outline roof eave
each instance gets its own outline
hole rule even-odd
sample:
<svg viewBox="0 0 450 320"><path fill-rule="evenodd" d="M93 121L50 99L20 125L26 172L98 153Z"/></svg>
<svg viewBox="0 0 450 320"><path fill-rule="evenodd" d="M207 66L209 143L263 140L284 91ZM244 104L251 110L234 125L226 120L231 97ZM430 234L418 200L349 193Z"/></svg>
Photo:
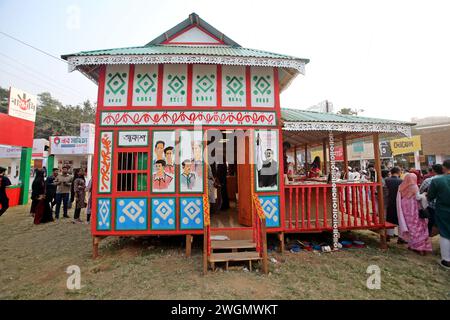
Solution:
<svg viewBox="0 0 450 320"><path fill-rule="evenodd" d="M321 121L323 122L315 121L283 121L283 130L292 131L319 131L342 132L350 132L373 133L389 133L400 134L407 137L411 137L411 130L412 126L411 124L397 123L383 123L347 122Z"/></svg>
<svg viewBox="0 0 450 320"><path fill-rule="evenodd" d="M302 74L306 73L305 72L306 59L291 59L275 58L253 57L231 56L207 55L192 55L180 54L176 55L164 54L162 55L157 54L153 55L91 55L85 56L65 55L64 58L68 61L69 71L73 71L83 65L99 65L122 64L164 64L162 63L174 64L178 63L183 64L210 64L233 65L264 66L284 68L290 68L295 70Z"/></svg>

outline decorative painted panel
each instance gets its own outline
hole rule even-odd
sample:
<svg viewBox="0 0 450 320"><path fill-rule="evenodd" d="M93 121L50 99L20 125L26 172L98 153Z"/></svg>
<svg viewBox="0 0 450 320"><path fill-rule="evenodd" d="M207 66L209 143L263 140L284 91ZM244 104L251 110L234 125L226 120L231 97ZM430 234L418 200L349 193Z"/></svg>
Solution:
<svg viewBox="0 0 450 320"><path fill-rule="evenodd" d="M104 231L111 230L111 199L109 198L99 198L97 201L96 228L99 231Z"/></svg>
<svg viewBox="0 0 450 320"><path fill-rule="evenodd" d="M176 211L175 198L152 198L151 229L154 230L176 230Z"/></svg>
<svg viewBox="0 0 450 320"><path fill-rule="evenodd" d="M133 86L133 98L132 102L133 106L155 106L157 101L158 75L158 65L144 64L146 65L137 65L135 66Z"/></svg>
<svg viewBox="0 0 450 320"><path fill-rule="evenodd" d="M203 229L203 197L180 197L180 229Z"/></svg>
<svg viewBox="0 0 450 320"><path fill-rule="evenodd" d="M246 66L230 66L222 65L222 106L246 106L246 78L245 74Z"/></svg>
<svg viewBox="0 0 450 320"><path fill-rule="evenodd" d="M152 176L152 192L157 193L175 193L175 156L176 152L175 135L175 131L153 131L153 149Z"/></svg>
<svg viewBox="0 0 450 320"><path fill-rule="evenodd" d="M263 191L275 191L279 190L279 175L280 177L279 169L280 167L278 162L279 156L279 150L278 146L279 138L279 134L278 130L255 130L255 156L256 162L255 171L255 181L256 191L260 192Z"/></svg>
<svg viewBox="0 0 450 320"><path fill-rule="evenodd" d="M251 101L252 106L261 107L274 107L274 81L273 77L274 73L273 68L267 67L251 67L251 94L252 98Z"/></svg>
<svg viewBox="0 0 450 320"><path fill-rule="evenodd" d="M148 144L148 131L119 131L118 136L118 146L147 146Z"/></svg>
<svg viewBox="0 0 450 320"><path fill-rule="evenodd" d="M215 126L275 126L277 121L275 112L249 111L134 111L127 112L125 111L105 111L101 113L101 126L159 126L178 126L200 124L202 125Z"/></svg>
<svg viewBox="0 0 450 320"><path fill-rule="evenodd" d="M179 144L180 156L180 171L179 175L180 183L180 193L203 193L203 149L202 144L203 136L203 132L199 130L195 131L180 131L180 140Z"/></svg>
<svg viewBox="0 0 450 320"><path fill-rule="evenodd" d="M165 64L164 66L163 95L163 106L186 106L187 100L187 65L183 64Z"/></svg>
<svg viewBox="0 0 450 320"><path fill-rule="evenodd" d="M104 102L104 106L126 106L127 104L128 91L129 73L129 65L109 65L106 67L105 80Z"/></svg>
<svg viewBox="0 0 450 320"><path fill-rule="evenodd" d="M186 30L180 34L169 41L168 43L173 44L185 44L189 43L194 44L220 44L220 42L216 39L202 30L197 27L195 27Z"/></svg>
<svg viewBox="0 0 450 320"><path fill-rule="evenodd" d="M148 213L147 204L147 198L117 198L116 201L116 207L115 230L147 230L147 217Z"/></svg>
<svg viewBox="0 0 450 320"><path fill-rule="evenodd" d="M214 65L193 65L192 94L192 106L216 106L217 102L217 67Z"/></svg>
<svg viewBox="0 0 450 320"><path fill-rule="evenodd" d="M279 227L280 225L280 215L279 196L259 196L259 199L265 215L266 217L266 225L268 228L273 227Z"/></svg>
<svg viewBox="0 0 450 320"><path fill-rule="evenodd" d="M110 193L112 186L112 168L113 146L113 132L101 132L100 137L100 143L99 166L98 189L98 193Z"/></svg>

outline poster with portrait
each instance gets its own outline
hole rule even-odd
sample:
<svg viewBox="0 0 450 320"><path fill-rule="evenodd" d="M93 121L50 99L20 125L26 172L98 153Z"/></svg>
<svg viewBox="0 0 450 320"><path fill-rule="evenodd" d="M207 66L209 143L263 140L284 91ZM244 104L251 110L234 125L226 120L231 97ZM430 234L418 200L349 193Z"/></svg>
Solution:
<svg viewBox="0 0 450 320"><path fill-rule="evenodd" d="M279 183L279 165L278 158L279 160L278 139L278 130L255 130L255 179L256 191L277 191Z"/></svg>
<svg viewBox="0 0 450 320"><path fill-rule="evenodd" d="M203 193L203 154L202 131L180 131L180 141L179 145L180 151L180 192L185 193Z"/></svg>
<svg viewBox="0 0 450 320"><path fill-rule="evenodd" d="M152 192L157 193L171 193L175 192L175 144L175 131L154 131L152 143L153 150L152 171Z"/></svg>

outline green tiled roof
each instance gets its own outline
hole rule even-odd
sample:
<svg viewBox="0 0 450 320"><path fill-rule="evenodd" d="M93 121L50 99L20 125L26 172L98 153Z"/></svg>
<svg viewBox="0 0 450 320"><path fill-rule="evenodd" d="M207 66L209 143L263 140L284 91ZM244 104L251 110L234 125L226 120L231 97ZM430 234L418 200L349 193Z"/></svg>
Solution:
<svg viewBox="0 0 450 320"><path fill-rule="evenodd" d="M83 51L72 54L63 55L62 58L66 58L72 56L124 55L184 55L199 55L220 56L245 57L266 58L281 59L302 60L307 63L309 60L260 50L244 48L236 46L217 45L211 46L207 46L177 45L145 45L147 46L120 48L89 51Z"/></svg>
<svg viewBox="0 0 450 320"><path fill-rule="evenodd" d="M337 114L331 113L324 113L312 111L286 108L281 108L281 117L283 121L288 122L324 122L347 123L354 123L377 124L389 124L410 125L414 125L408 122L365 117L358 116Z"/></svg>

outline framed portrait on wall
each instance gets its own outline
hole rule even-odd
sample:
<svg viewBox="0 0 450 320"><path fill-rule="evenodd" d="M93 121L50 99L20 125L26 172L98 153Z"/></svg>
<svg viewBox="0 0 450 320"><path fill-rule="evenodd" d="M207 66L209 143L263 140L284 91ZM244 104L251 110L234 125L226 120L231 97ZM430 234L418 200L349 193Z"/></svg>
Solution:
<svg viewBox="0 0 450 320"><path fill-rule="evenodd" d="M279 184L279 170L280 166L278 161L279 157L279 150L278 143L279 141L278 130L255 130L255 179L256 191L277 191Z"/></svg>
<svg viewBox="0 0 450 320"><path fill-rule="evenodd" d="M189 131L185 130L180 132L180 141L179 145L180 153L180 192L185 193L203 193L203 152L202 131Z"/></svg>
<svg viewBox="0 0 450 320"><path fill-rule="evenodd" d="M176 180L175 171L175 131L154 131L152 143L153 143L152 172L152 192L157 193L171 193L175 192L175 178Z"/></svg>

